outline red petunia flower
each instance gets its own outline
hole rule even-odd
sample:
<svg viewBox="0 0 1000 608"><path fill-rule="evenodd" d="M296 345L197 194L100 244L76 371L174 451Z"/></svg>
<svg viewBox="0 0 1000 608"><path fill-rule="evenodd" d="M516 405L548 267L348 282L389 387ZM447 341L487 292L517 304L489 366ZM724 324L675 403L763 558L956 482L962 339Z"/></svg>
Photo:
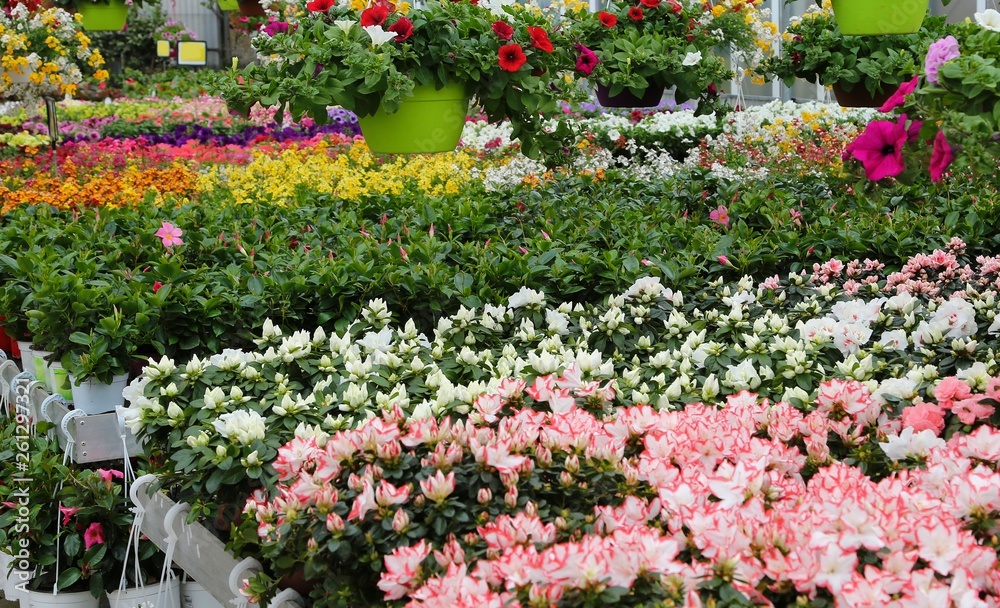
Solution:
<svg viewBox="0 0 1000 608"><path fill-rule="evenodd" d="M328 10L336 5L336 0L312 0L305 5L307 9L312 12L327 12Z"/></svg>
<svg viewBox="0 0 1000 608"><path fill-rule="evenodd" d="M532 41L532 45L542 51L548 53L553 53L554 48L548 37L547 32L542 28L528 26L528 31Z"/></svg>
<svg viewBox="0 0 1000 608"><path fill-rule="evenodd" d="M501 20L497 20L492 25L492 31L501 39L507 41L511 40L514 34L513 28L505 22Z"/></svg>
<svg viewBox="0 0 1000 608"><path fill-rule="evenodd" d="M637 22L642 20L644 15L643 10L638 7L633 7L628 10L628 15L630 19Z"/></svg>
<svg viewBox="0 0 1000 608"><path fill-rule="evenodd" d="M650 8L655 8L659 6L661 0L640 0L640 4L645 7Z"/></svg>
<svg viewBox="0 0 1000 608"><path fill-rule="evenodd" d="M391 11L387 7L380 5L376 5L366 9L361 13L360 20L361 27L365 27L379 25L383 25L385 21L388 17ZM316 0L320 2L324 0Z"/></svg>
<svg viewBox="0 0 1000 608"><path fill-rule="evenodd" d="M527 58L521 46L515 43L502 46L499 50L498 54L499 58L499 66L504 70L510 72L517 72L526 63Z"/></svg>
<svg viewBox="0 0 1000 608"><path fill-rule="evenodd" d="M606 27L611 28L616 26L617 22L617 16L611 13L603 11L598 14L598 18L601 24Z"/></svg>
<svg viewBox="0 0 1000 608"><path fill-rule="evenodd" d="M681 14L683 8L681 4L675 0L670 0L669 5L670 11L675 14Z"/></svg>
<svg viewBox="0 0 1000 608"><path fill-rule="evenodd" d="M402 42L407 40L412 37L414 30L412 22L408 18L401 16L395 23L387 28L387 32L395 32L397 35L393 42Z"/></svg>

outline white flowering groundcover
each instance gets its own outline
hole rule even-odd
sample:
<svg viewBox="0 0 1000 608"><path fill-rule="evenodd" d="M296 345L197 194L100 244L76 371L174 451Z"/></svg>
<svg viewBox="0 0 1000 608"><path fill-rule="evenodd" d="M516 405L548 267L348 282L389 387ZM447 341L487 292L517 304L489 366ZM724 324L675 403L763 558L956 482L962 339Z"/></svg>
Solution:
<svg viewBox="0 0 1000 608"><path fill-rule="evenodd" d="M727 284L715 281L698 293L674 293L649 276L600 306L548 302L544 294L523 288L503 303L442 318L432 336L419 334L412 322L396 325L382 302L372 302L346 331L284 332L268 322L254 352L227 352L207 360L153 362L130 388L123 416L162 464L157 471L205 516L225 504L248 507L231 545L234 552L263 558L269 571L247 582L246 592L255 599L272 596L281 576L300 574L317 581L312 595L319 606L334 606L344 594L376 605L388 600L424 605L640 605L653 600L691 606L718 600L717 605L996 606L996 518L1000 505L997 442L1000 257L962 262L963 243L955 241L947 249L911 259L900 272L885 277L876 261L816 264L812 273Z"/></svg>

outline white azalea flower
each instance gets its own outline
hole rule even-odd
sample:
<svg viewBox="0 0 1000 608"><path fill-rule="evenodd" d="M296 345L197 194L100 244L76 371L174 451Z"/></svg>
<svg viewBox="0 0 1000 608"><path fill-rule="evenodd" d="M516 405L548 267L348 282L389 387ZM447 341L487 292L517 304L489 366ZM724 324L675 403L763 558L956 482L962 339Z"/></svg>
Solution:
<svg viewBox="0 0 1000 608"><path fill-rule="evenodd" d="M374 47L379 47L394 39L398 34L394 32L387 32L379 25L375 25L373 26L364 26L363 28L371 39Z"/></svg>
<svg viewBox="0 0 1000 608"><path fill-rule="evenodd" d="M240 410L220 416L213 424L216 431L230 440L244 445L248 445L259 439L264 439L266 432L265 421L258 412L251 410Z"/></svg>
<svg viewBox="0 0 1000 608"><path fill-rule="evenodd" d="M897 436L889 436L887 442L879 444L888 457L894 461L898 461L913 456L928 456L932 448L943 448L946 444L944 440L937 437L933 431L928 429L915 433L912 427L907 427Z"/></svg>
<svg viewBox="0 0 1000 608"><path fill-rule="evenodd" d="M974 18L979 25L988 30L1000 32L1000 12L994 9L988 9L982 12L978 12L974 14Z"/></svg>

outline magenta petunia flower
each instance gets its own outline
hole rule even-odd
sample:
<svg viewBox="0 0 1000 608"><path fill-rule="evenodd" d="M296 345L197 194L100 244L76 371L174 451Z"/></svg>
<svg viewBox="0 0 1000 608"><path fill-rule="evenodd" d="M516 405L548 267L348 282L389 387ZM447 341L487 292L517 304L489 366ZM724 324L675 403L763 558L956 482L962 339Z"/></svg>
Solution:
<svg viewBox="0 0 1000 608"><path fill-rule="evenodd" d="M896 91L879 109L880 112L890 112L905 103L905 97L915 90L919 81L919 76L916 76L912 79L902 83Z"/></svg>
<svg viewBox="0 0 1000 608"><path fill-rule="evenodd" d="M958 42L953 36L948 36L931 44L925 58L925 74L928 82L933 83L938 83L938 71L941 66L950 61L960 56L960 52Z"/></svg>
<svg viewBox="0 0 1000 608"><path fill-rule="evenodd" d="M599 63L599 58L592 50L580 44L576 44L575 48L579 54L576 63L576 70L584 75L590 75Z"/></svg>
<svg viewBox="0 0 1000 608"><path fill-rule="evenodd" d="M947 167L951 164L954 159L954 153L943 131L939 131L934 139L929 168L932 183L940 182Z"/></svg>
<svg viewBox="0 0 1000 608"><path fill-rule="evenodd" d="M155 236L161 239L163 245L169 248L175 245L180 245L184 243L180 238L183 233L183 231L169 222L163 221L161 227L155 234Z"/></svg>
<svg viewBox="0 0 1000 608"><path fill-rule="evenodd" d="M866 177L870 180L875 181L891 176L896 176L905 169L902 152L908 136L907 131L901 123L881 120L869 123L863 134L852 142L851 156L863 163L866 173Z"/></svg>

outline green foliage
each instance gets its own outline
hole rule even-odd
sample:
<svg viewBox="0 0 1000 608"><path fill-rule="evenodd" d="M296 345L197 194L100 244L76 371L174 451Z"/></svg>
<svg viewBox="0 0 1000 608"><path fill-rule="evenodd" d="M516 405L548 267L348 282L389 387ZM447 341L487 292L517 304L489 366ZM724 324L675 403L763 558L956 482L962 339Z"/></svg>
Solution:
<svg viewBox="0 0 1000 608"><path fill-rule="evenodd" d="M839 83L847 92L859 86L873 94L892 93L909 76L919 71L926 48L931 42L946 35L949 29L944 17L927 16L917 34L884 36L846 36L841 33L830 9L816 9L788 27L783 37L782 55L770 57L755 71L764 77L781 79L789 87L798 78L828 86Z"/></svg>
<svg viewBox="0 0 1000 608"><path fill-rule="evenodd" d="M158 5L148 10L132 10L126 28L119 32L89 32L88 35L110 66L115 65L119 68L113 71L113 77L119 86L124 83L116 80L121 69L149 70L157 61L154 35L166 22L165 17Z"/></svg>

